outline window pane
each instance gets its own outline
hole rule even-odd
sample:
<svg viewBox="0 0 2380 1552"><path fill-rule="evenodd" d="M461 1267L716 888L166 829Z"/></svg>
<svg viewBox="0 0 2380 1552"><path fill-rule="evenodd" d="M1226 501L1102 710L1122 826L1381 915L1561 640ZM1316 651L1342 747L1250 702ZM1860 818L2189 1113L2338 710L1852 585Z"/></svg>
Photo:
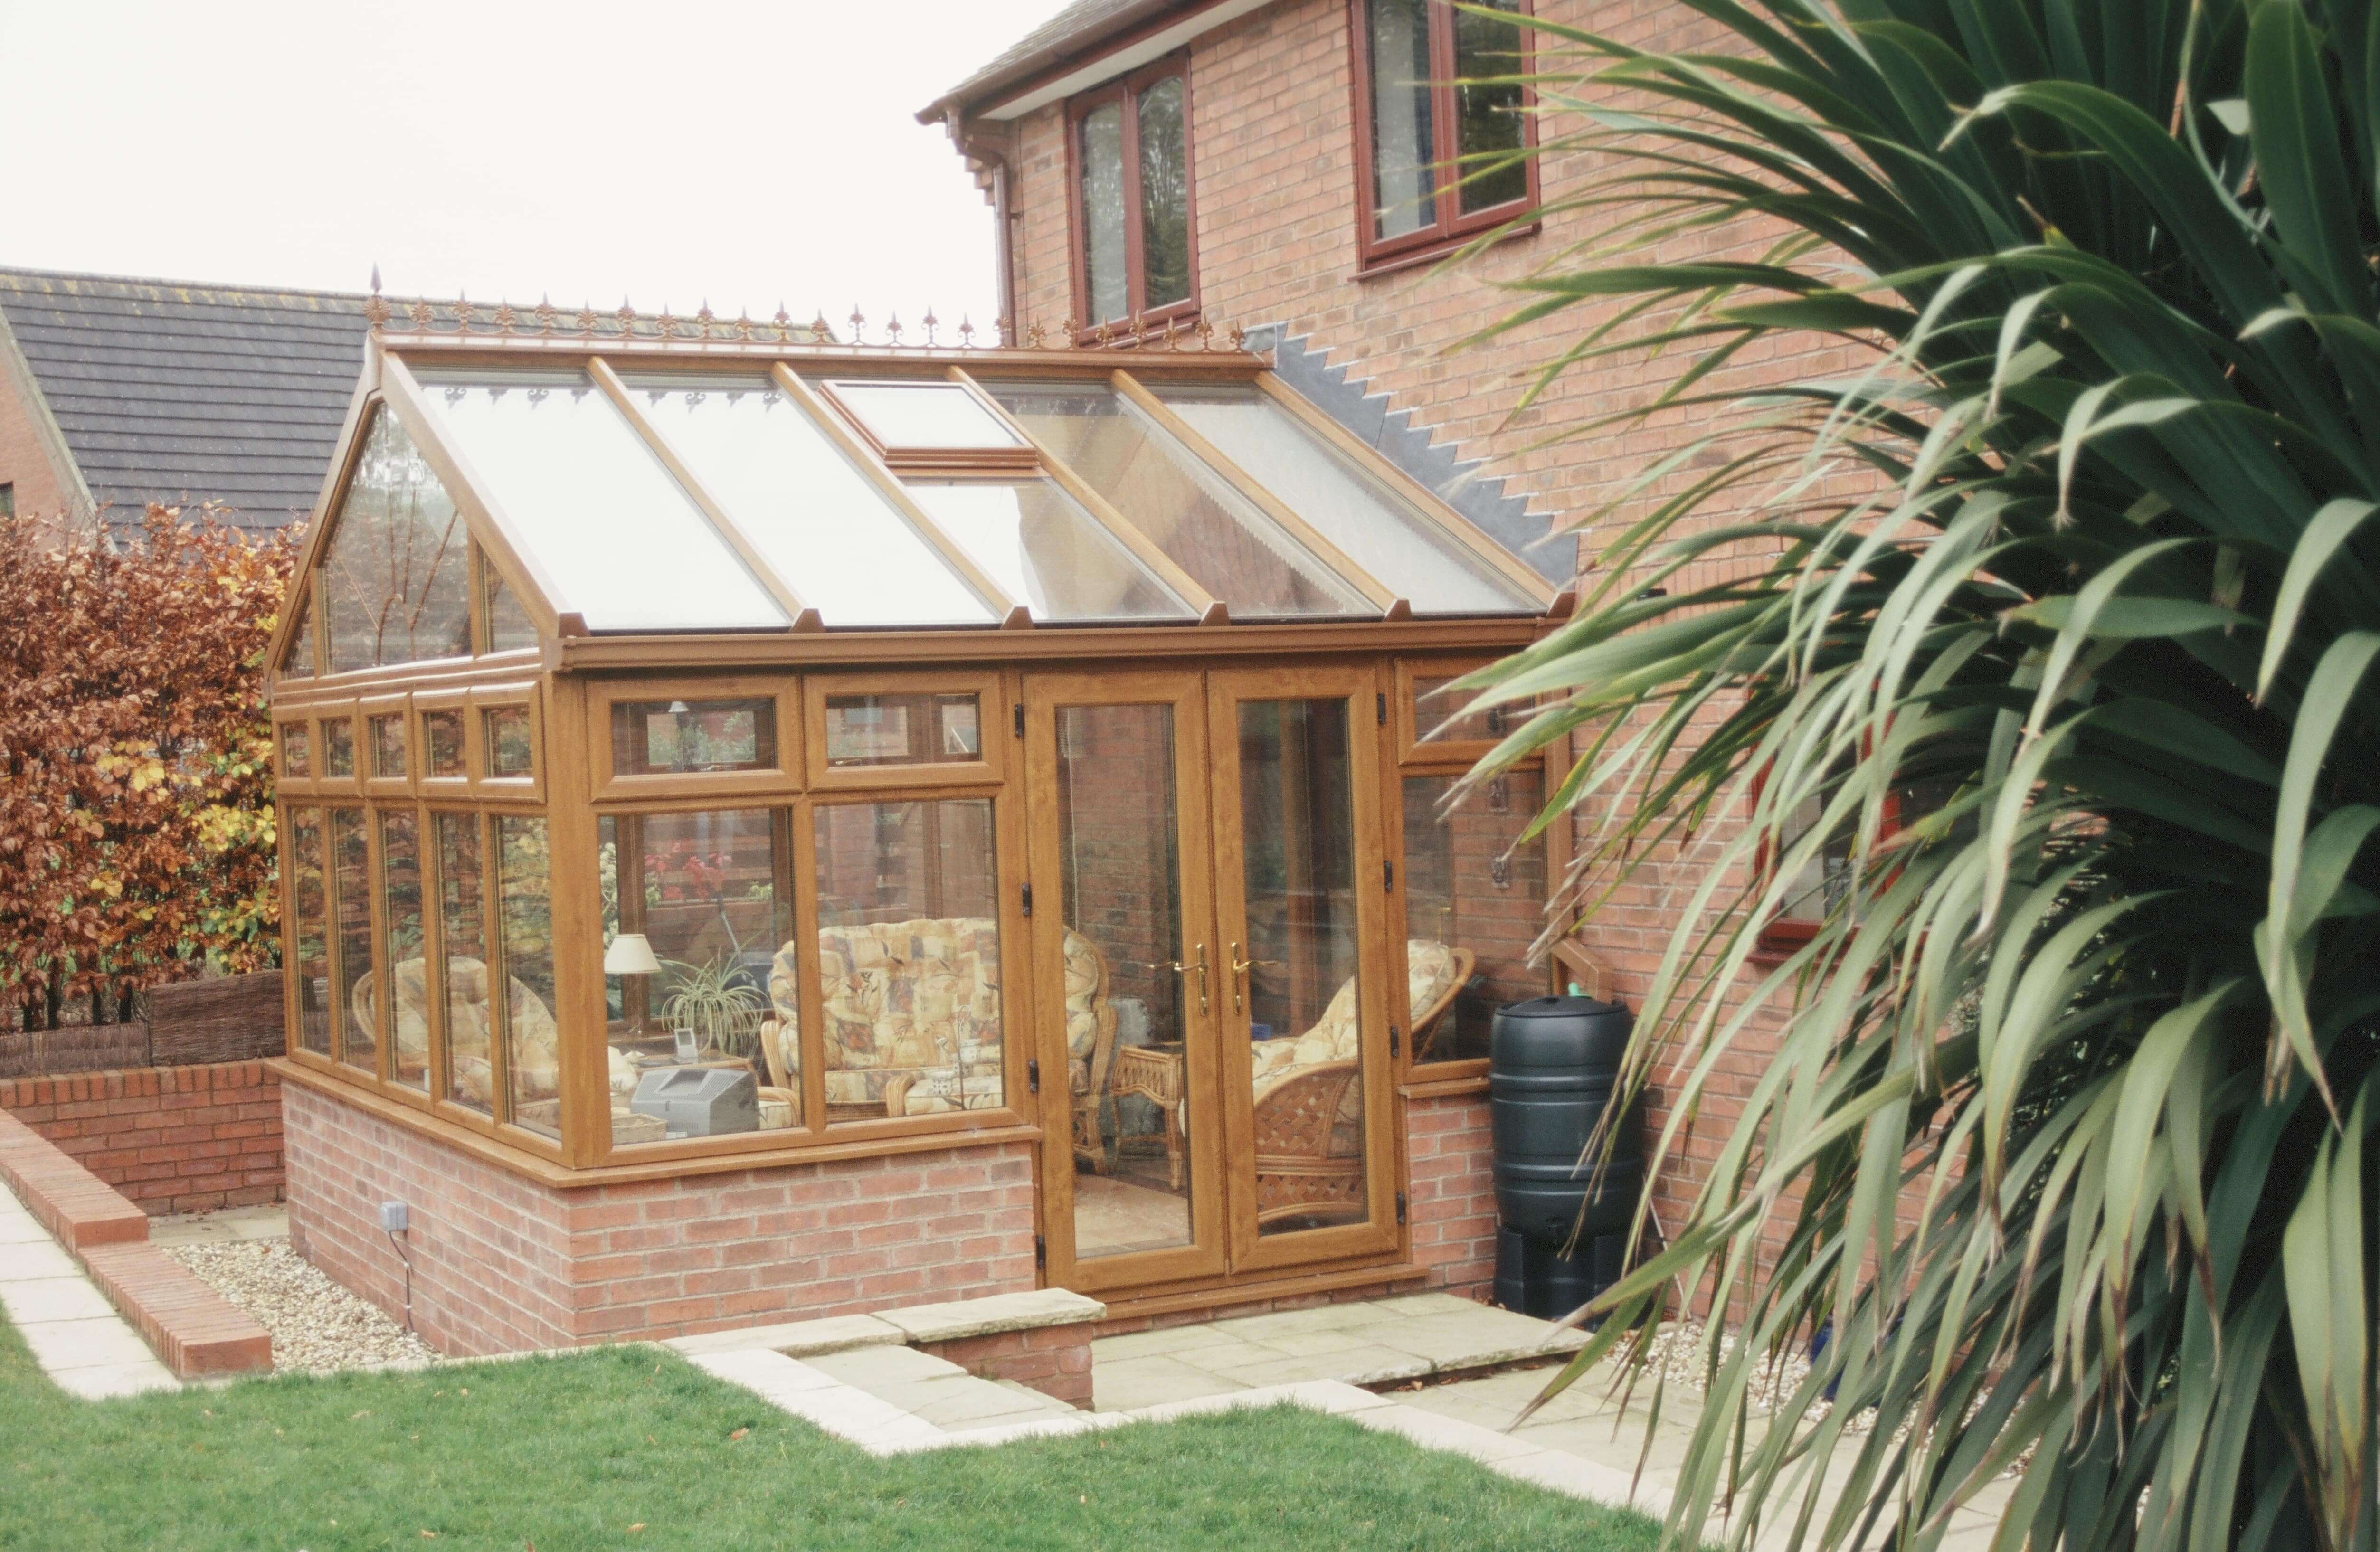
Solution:
<svg viewBox="0 0 2380 1552"><path fill-rule="evenodd" d="M1363 1219L1366 1215L1355 849L1349 709L1345 698L1241 702L1238 710L1243 872L1247 931L1245 990L1253 1059L1257 1214L1260 1235Z"/></svg>
<svg viewBox="0 0 2380 1552"><path fill-rule="evenodd" d="M580 613L593 631L781 628L790 623L609 400L578 375L518 375L501 380L439 375L423 380L444 432L463 454L560 596L552 600L558 610Z"/></svg>
<svg viewBox="0 0 2380 1552"><path fill-rule="evenodd" d="M295 970L298 982L300 1049L327 1057L331 1054L334 1001L327 942L328 912L322 812L315 808L295 808L288 810Z"/></svg>
<svg viewBox="0 0 2380 1552"><path fill-rule="evenodd" d="M949 694L828 695L825 709L825 740L827 765L836 768L974 762L981 759L978 698L973 692Z"/></svg>
<svg viewBox="0 0 2380 1552"><path fill-rule="evenodd" d="M614 702L612 716L613 768L615 775L773 769L777 764L773 699L764 697L728 700Z"/></svg>
<svg viewBox="0 0 2380 1552"><path fill-rule="evenodd" d="M363 811L341 808L329 811L337 971L335 1016L343 1030L338 1054L342 1061L376 1074L378 1067L377 1030L366 984L373 967L368 840Z"/></svg>
<svg viewBox="0 0 2380 1552"><path fill-rule="evenodd" d="M1171 385L1156 388L1160 397L1229 459L1418 612L1451 613L1534 612L1536 606L1404 498L1361 471L1253 389Z"/></svg>
<svg viewBox="0 0 2380 1552"><path fill-rule="evenodd" d="M990 623L991 613L878 488L802 409L764 378L674 386L656 380L631 383L643 396L642 408L702 483L747 531L761 559L832 626Z"/></svg>
<svg viewBox="0 0 2380 1552"><path fill-rule="evenodd" d="M1047 479L959 484L912 483L909 490L941 528L1013 599L1026 605L1036 618L1047 621L1189 617L1190 610L1160 584L1113 537Z"/></svg>
<svg viewBox="0 0 2380 1552"><path fill-rule="evenodd" d="M1407 887L1411 1050L1415 1063L1487 1057L1493 1011L1500 1004L1546 993L1548 972L1528 965L1528 950L1541 929L1548 885L1544 835L1512 848L1543 806L1543 777L1536 771L1512 771L1498 777L1449 815L1441 804L1458 778L1451 774L1407 777L1402 783Z"/></svg>
<svg viewBox="0 0 2380 1552"><path fill-rule="evenodd" d="M490 1033L492 1012L487 967L487 931L480 816L450 812L435 814L446 1012L446 1034L450 1076L448 1098L485 1114L493 1114L494 1085Z"/></svg>
<svg viewBox="0 0 2380 1552"><path fill-rule="evenodd" d="M1130 310L1126 274L1126 214L1123 189L1122 105L1111 102L1090 112L1079 121L1078 153L1085 288L1090 313L1087 324L1124 319Z"/></svg>
<svg viewBox="0 0 2380 1552"><path fill-rule="evenodd" d="M1181 77L1170 77L1152 83L1138 95L1137 110L1142 245L1143 309L1151 310L1189 298L1193 237L1189 217L1189 178L1184 108L1184 88Z"/></svg>
<svg viewBox="0 0 2380 1552"><path fill-rule="evenodd" d="M814 813L827 1089L830 1122L994 1108L1002 1105L1001 976L991 802L970 800L819 806Z"/></svg>
<svg viewBox="0 0 2380 1552"><path fill-rule="evenodd" d="M1447 691L1457 676L1415 676L1413 688L1415 721L1418 744L1499 742L1531 714L1526 707L1504 705L1461 716L1455 716L1477 693L1474 691Z"/></svg>
<svg viewBox="0 0 2380 1552"><path fill-rule="evenodd" d="M424 711L420 716L426 753L426 776L438 778L455 778L467 776L463 713L458 710L444 709Z"/></svg>
<svg viewBox="0 0 2380 1552"><path fill-rule="evenodd" d="M551 1137L559 1137L559 1051L552 1009L554 997L549 848L546 821L542 817L508 815L497 817L500 944L509 1029L507 1052L512 1118L516 1124Z"/></svg>
<svg viewBox="0 0 2380 1552"><path fill-rule="evenodd" d="M487 624L488 651L498 652L535 648L539 643L538 632L518 600L502 576L491 566L485 573L484 589L487 597L488 620Z"/></svg>
<svg viewBox="0 0 2380 1552"><path fill-rule="evenodd" d="M730 1132L778 1131L800 1125L798 960L791 927L789 821L777 810L748 809L603 818L599 822L599 875L603 900L613 1146ZM748 1092L732 1090L692 1127L655 1092L668 1084L652 1073L693 1067L749 1076Z"/></svg>
<svg viewBox="0 0 2380 1552"><path fill-rule="evenodd" d="M1515 23L1459 9L1452 13L1457 148L1461 164L1460 209L1466 213L1524 199L1527 191L1525 166L1517 162L1480 176L1472 176L1501 154L1517 151L1523 144L1523 93L1517 78L1524 72L1521 28ZM1520 0L1484 0L1485 5L1507 12L1518 12Z"/></svg>
<svg viewBox="0 0 2380 1552"><path fill-rule="evenodd" d="M856 415L887 449L1009 448L1020 445L1015 436L960 384L950 382L882 382L839 381L831 384L835 396Z"/></svg>
<svg viewBox="0 0 2380 1552"><path fill-rule="evenodd" d="M321 724L324 743L323 775L333 778L352 778L355 774L355 746L352 722L348 718L327 719Z"/></svg>
<svg viewBox="0 0 2380 1552"><path fill-rule="evenodd" d="M394 415L382 407L375 415L337 512L320 573L329 627L329 661L334 672L468 655L468 533L450 497Z"/></svg>
<svg viewBox="0 0 2380 1552"><path fill-rule="evenodd" d="M1370 47L1371 121L1376 236L1381 240L1405 235L1435 224L1435 180L1428 36L1427 0L1367 0L1366 30Z"/></svg>
<svg viewBox="0 0 2380 1552"><path fill-rule="evenodd" d="M315 630L310 600L305 596L302 580L291 584L291 591L297 594L298 624L281 668L282 676L289 679L310 678L315 673Z"/></svg>
<svg viewBox="0 0 2380 1552"><path fill-rule="evenodd" d="M308 725L302 722L283 724L279 729L281 767L284 779L303 779L310 777L310 736Z"/></svg>
<svg viewBox="0 0 2380 1552"><path fill-rule="evenodd" d="M1215 964L1209 945L1186 952L1172 705L1057 707L1056 808L1062 891L1062 963L1050 967L1062 990L1075 1163L1074 1228L1078 1259L1171 1248L1193 1243L1191 1150L1207 1146L1209 1118L1184 1113L1208 1097L1192 1095L1186 1061L1193 972L1176 968L1186 962Z"/></svg>
<svg viewBox="0 0 2380 1552"><path fill-rule="evenodd" d="M407 773L407 755L403 716L399 715L374 716L368 720L373 776L386 779L404 779Z"/></svg>
<svg viewBox="0 0 2380 1552"><path fill-rule="evenodd" d="M427 1092L429 1085L428 987L425 965L421 861L418 814L408 810L381 813L383 949L381 960L395 986L390 1011L394 1038L393 1079L399 1084ZM378 976L368 998L376 1007L382 992Z"/></svg>
<svg viewBox="0 0 2380 1552"><path fill-rule="evenodd" d="M490 708L483 711L484 755L488 776L497 778L528 777L533 775L533 757L528 709L523 705Z"/></svg>
<svg viewBox="0 0 2380 1552"><path fill-rule="evenodd" d="M1198 583L1227 604L1234 618L1377 612L1256 506L1104 383L1007 383L988 386L1003 407Z"/></svg>

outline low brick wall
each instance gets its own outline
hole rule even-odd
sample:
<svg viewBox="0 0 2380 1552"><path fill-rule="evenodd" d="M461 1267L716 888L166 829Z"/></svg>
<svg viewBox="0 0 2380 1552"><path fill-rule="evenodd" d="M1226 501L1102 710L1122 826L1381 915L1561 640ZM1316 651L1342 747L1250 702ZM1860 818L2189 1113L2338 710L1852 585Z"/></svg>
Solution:
<svg viewBox="0 0 2380 1552"><path fill-rule="evenodd" d="M0 1079L0 1107L150 1214L190 1212L273 1202L282 1196L284 1176L279 1077L260 1061L149 1068L35 1078Z"/></svg>
<svg viewBox="0 0 2380 1552"><path fill-rule="evenodd" d="M176 1374L187 1378L271 1367L271 1338L261 1325L147 1241L148 1215L25 1123L0 1111L0 1182L17 1194L30 1213L74 1255L102 1291Z"/></svg>
<svg viewBox="0 0 2380 1552"><path fill-rule="evenodd" d="M1093 1403L1091 1340L1099 1328L1096 1322L1087 1322L915 1344L919 1350L956 1364L979 1377L1014 1380L1080 1409L1089 1410Z"/></svg>
<svg viewBox="0 0 2380 1552"><path fill-rule="evenodd" d="M1428 1268L1427 1287L1485 1301L1492 1291L1496 1255L1496 1218L1488 1098L1484 1093L1416 1098L1408 1105L1409 1206L1412 1260Z"/></svg>
<svg viewBox="0 0 2380 1552"><path fill-rule="evenodd" d="M330 1277L402 1317L405 1269L395 1247L377 1225L380 1202L403 1199L410 1206L414 1326L434 1347L457 1356L564 1346L625 1337L659 1338L1031 1290L1035 1286L1033 1182L1029 1144L1003 1144L563 1190L528 1179L295 1082L283 1087L292 1241Z"/></svg>

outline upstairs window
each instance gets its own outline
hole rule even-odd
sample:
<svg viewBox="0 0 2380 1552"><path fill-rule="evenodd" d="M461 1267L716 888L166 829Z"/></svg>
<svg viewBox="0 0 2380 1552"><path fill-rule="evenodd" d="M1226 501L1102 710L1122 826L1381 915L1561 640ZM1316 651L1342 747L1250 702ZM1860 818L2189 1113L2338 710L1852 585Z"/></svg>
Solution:
<svg viewBox="0 0 2380 1552"><path fill-rule="evenodd" d="M1517 22L1457 9L1446 0L1351 0L1357 117L1359 216L1364 261L1370 266L1445 246L1511 220L1537 202L1535 163L1500 159L1536 144L1525 87L1530 56L1525 29ZM1527 14L1526 0L1483 0L1488 7L1516 16Z"/></svg>
<svg viewBox="0 0 2380 1552"><path fill-rule="evenodd" d="M1196 311L1190 161L1189 106L1185 63L1177 57L1074 101L1069 111L1075 212L1075 284L1077 314L1087 326L1167 323Z"/></svg>

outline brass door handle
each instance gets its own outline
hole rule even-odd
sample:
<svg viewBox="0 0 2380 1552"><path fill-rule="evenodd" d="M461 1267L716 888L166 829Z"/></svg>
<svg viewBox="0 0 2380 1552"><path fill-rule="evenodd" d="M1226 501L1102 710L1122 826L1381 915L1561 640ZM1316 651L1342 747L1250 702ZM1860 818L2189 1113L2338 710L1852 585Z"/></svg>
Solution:
<svg viewBox="0 0 2380 1552"><path fill-rule="evenodd" d="M1231 968L1234 1012L1244 1012L1243 989L1246 974L1253 964L1253 960L1240 958L1240 945L1235 941L1230 945L1232 959Z"/></svg>
<svg viewBox="0 0 2380 1552"><path fill-rule="evenodd" d="M1202 941L1196 947L1196 963L1172 962L1170 967L1177 973L1185 975L1195 972L1197 977L1199 1010L1202 1016L1208 1012L1208 1000L1207 950Z"/></svg>

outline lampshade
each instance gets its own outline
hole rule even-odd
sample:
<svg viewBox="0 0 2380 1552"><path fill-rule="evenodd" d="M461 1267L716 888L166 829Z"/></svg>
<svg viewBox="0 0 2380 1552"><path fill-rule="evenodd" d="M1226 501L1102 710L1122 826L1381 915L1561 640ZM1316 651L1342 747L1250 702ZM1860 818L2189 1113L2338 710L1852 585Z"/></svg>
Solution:
<svg viewBox="0 0 2380 1552"><path fill-rule="evenodd" d="M639 933L621 933L615 937L606 950L603 962L603 970L606 975L657 975L661 967L646 936Z"/></svg>

